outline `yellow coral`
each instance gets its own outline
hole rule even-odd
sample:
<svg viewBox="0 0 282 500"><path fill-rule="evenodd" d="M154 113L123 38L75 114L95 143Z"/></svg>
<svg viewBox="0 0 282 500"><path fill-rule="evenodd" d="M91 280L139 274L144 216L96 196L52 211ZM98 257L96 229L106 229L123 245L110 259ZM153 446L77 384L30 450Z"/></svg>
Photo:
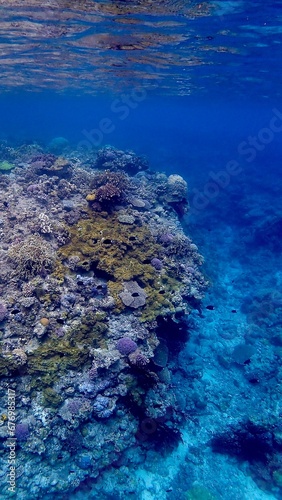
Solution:
<svg viewBox="0 0 282 500"><path fill-rule="evenodd" d="M96 196L95 193L90 193L86 196L86 200L89 202L91 202L95 201Z"/></svg>
<svg viewBox="0 0 282 500"><path fill-rule="evenodd" d="M142 320L153 320L165 309L170 312L175 312L170 295L172 290L178 290L182 285L181 280L174 276L171 271L163 269L162 273L157 273L151 263L152 258L159 254L161 247L153 238L149 229L146 225L141 226L137 224L127 225L120 223L116 214L93 213L89 212L89 218L80 220L76 226L69 228L71 241L58 250L60 273L62 272L62 263L75 256L78 258L77 269L84 271L94 270L97 275L107 279L110 294L114 297L116 305L115 312L120 313L125 307L119 296L123 289L123 282L137 280L139 285L145 289L147 296L147 300L142 313ZM57 269L54 274L59 274Z"/></svg>

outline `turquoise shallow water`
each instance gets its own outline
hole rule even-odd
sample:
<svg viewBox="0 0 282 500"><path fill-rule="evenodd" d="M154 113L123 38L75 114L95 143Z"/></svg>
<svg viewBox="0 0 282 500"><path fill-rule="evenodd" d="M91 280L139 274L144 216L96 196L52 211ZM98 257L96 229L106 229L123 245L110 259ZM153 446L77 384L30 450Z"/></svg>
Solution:
<svg viewBox="0 0 282 500"><path fill-rule="evenodd" d="M32 499L167 500L273 500L282 498L281 435L281 350L282 346L281 197L282 110L281 87L281 2L243 1L83 1L52 0L45 2L0 1L0 106L2 121L0 129L0 468L1 485L0 498Z"/></svg>

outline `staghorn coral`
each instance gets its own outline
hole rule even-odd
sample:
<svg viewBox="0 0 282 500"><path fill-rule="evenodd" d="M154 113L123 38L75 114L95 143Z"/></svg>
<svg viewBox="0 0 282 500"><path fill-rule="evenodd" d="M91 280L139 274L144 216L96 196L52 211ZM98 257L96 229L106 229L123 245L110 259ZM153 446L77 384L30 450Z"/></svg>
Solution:
<svg viewBox="0 0 282 500"><path fill-rule="evenodd" d="M38 235L30 235L22 242L11 245L8 251L8 255L11 260L16 266L14 271L14 275L23 279L28 279L39 274L43 269L51 270L54 258L51 246L42 238Z"/></svg>

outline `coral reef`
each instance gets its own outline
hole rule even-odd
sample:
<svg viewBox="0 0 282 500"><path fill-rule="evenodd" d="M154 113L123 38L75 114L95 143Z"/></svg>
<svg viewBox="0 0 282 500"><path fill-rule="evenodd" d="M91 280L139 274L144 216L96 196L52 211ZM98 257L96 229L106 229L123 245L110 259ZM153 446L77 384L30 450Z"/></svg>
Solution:
<svg viewBox="0 0 282 500"><path fill-rule="evenodd" d="M15 431L19 444L19 460L24 468L27 454L31 462L44 460L44 480L39 484L31 468L18 478L20 495L30 482L34 497L67 497L87 478L95 479L100 472L120 459L123 452L136 444L136 434L144 419L156 419L157 429L145 444L157 448L175 446L181 438L176 426L180 418L171 384L171 369L169 362L187 339L187 318L207 288L207 282L199 269L203 261L196 247L184 233L173 203L182 202L186 189L184 182L147 172L147 163L132 153L105 148L97 156L96 165L86 165L77 159L58 157L34 144L9 151L15 166L12 175L1 175L1 202L5 208L1 216L0 267L0 287L6 298L0 302L1 343L0 372L4 388L13 387L17 389L18 419ZM48 151L67 151L67 144L59 139L49 145ZM65 468L71 456L75 461L73 477L66 475ZM3 416L0 434L3 439L7 438L7 427ZM5 401L0 398L4 416ZM61 460L56 470L53 465Z"/></svg>
<svg viewBox="0 0 282 500"><path fill-rule="evenodd" d="M146 159L142 157L138 157L134 152L130 151L125 151L118 150L110 146L107 146L99 151L95 162L94 167L98 169L104 169L123 170L130 175L134 175L139 172L148 169L148 163Z"/></svg>

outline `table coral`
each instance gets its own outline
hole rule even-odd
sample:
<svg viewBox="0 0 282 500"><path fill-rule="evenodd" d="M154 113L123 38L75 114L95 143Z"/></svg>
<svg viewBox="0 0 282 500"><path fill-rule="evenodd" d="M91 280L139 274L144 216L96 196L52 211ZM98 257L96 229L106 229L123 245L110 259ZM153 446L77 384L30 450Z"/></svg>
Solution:
<svg viewBox="0 0 282 500"><path fill-rule="evenodd" d="M139 286L137 282L134 281L124 282L124 290L119 295L124 305L136 309L145 305L146 301L146 294L143 289Z"/></svg>

